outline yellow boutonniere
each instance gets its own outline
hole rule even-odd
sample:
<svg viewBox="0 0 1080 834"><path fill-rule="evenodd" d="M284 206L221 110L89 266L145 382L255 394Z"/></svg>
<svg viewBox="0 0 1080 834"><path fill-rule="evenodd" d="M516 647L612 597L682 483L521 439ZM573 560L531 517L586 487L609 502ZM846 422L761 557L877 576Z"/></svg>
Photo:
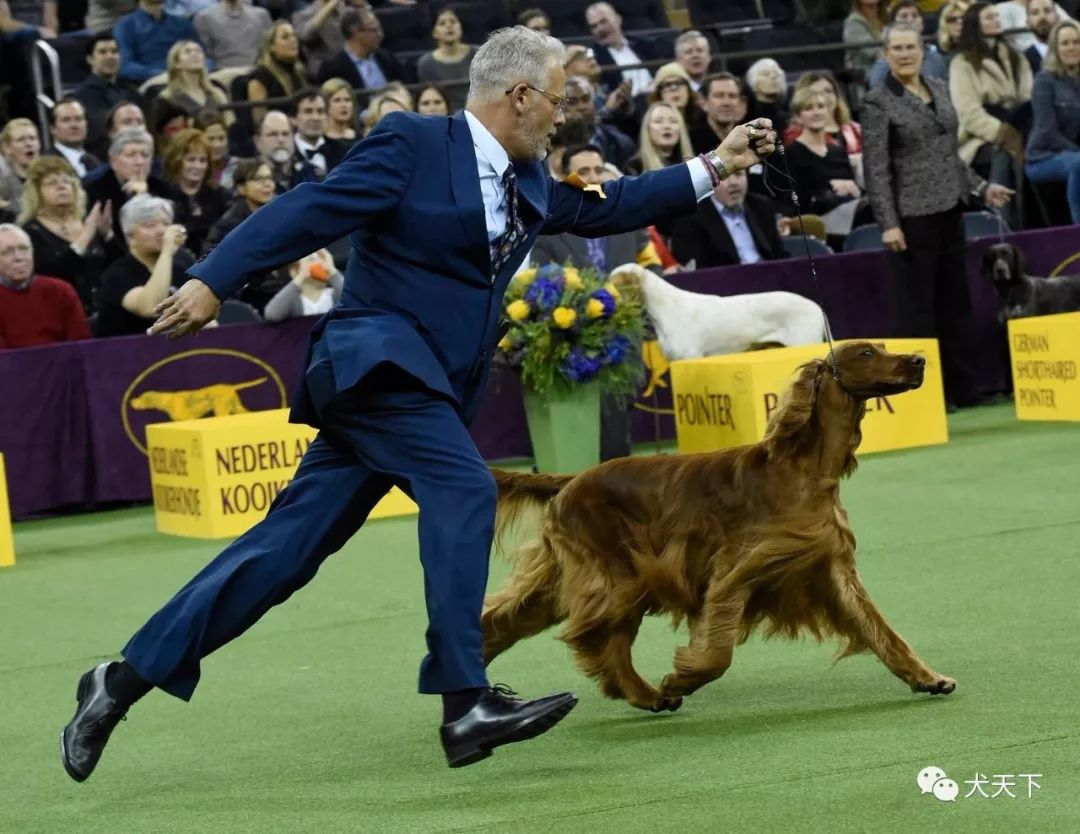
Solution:
<svg viewBox="0 0 1080 834"><path fill-rule="evenodd" d="M552 314L552 318L557 327L564 329L568 329L575 323L577 314L576 311L570 308L560 306L555 309Z"/></svg>
<svg viewBox="0 0 1080 834"><path fill-rule="evenodd" d="M520 321L528 317L530 313L530 304L521 298L509 304L506 311L511 320L516 321Z"/></svg>

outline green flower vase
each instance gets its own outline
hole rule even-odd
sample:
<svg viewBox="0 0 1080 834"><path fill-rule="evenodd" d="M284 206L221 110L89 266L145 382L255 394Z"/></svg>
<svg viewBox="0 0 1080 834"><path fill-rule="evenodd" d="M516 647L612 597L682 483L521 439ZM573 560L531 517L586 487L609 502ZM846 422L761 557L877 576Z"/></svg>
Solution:
<svg viewBox="0 0 1080 834"><path fill-rule="evenodd" d="M567 474L580 472L600 462L600 436L601 390L597 383L589 383L575 387L571 393L540 396L527 389L523 393L530 437L537 470L543 473Z"/></svg>

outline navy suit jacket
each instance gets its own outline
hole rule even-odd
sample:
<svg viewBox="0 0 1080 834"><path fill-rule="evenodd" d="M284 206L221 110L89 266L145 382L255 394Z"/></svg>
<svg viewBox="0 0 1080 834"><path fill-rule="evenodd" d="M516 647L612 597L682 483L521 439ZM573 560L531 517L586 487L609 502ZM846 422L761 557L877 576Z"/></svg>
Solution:
<svg viewBox="0 0 1080 834"><path fill-rule="evenodd" d="M484 209L471 134L463 112L447 118L396 112L387 115L321 183L305 183L264 205L236 228L188 272L204 281L221 298L227 298L264 271L294 261L349 234L351 251L340 303L314 326L311 338L327 340L337 392L348 390L380 364L392 363L456 406L466 424L474 416L493 356L505 288L538 235L571 232L584 236L607 235L645 227L661 216L693 212L698 198L685 165L606 184L606 198L548 178L543 163L514 162L519 191L519 211L526 228L526 240L496 275L492 276ZM293 401L291 420L319 426L318 416L302 383Z"/></svg>

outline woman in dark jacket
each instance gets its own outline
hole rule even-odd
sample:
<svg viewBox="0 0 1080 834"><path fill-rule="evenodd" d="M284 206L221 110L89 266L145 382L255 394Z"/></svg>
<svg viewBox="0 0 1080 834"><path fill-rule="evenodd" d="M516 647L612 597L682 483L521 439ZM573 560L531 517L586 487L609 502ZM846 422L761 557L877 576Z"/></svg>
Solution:
<svg viewBox="0 0 1080 834"><path fill-rule="evenodd" d="M889 256L903 336L939 338L947 402L955 406L973 405L979 400L969 358L970 345L967 333L971 307L967 284L962 203L974 196L997 208L1006 205L1013 191L984 181L959 157L958 118L944 83L920 76L924 48L917 28L899 23L884 30L884 55L891 71L884 84L870 91L864 100L862 115L865 173L869 196Z"/></svg>
<svg viewBox="0 0 1080 834"><path fill-rule="evenodd" d="M1072 222L1080 224L1080 24L1067 20L1056 25L1050 34L1048 52L1035 79L1032 98L1034 124L1027 144L1025 170L1027 177L1035 184L1057 181L1067 182L1067 196Z"/></svg>

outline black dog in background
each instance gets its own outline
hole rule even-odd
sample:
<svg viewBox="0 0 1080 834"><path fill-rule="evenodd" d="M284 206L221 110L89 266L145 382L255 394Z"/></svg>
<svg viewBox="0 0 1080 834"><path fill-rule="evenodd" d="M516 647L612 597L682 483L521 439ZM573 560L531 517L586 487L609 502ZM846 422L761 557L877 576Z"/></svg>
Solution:
<svg viewBox="0 0 1080 834"><path fill-rule="evenodd" d="M993 283L998 299L999 319L1003 322L1008 319L1068 312L1080 311L1080 275L1073 275L1053 277L1036 277L1025 274L1025 259L1021 250L1013 244L1000 243L990 247L983 256L982 271Z"/></svg>

